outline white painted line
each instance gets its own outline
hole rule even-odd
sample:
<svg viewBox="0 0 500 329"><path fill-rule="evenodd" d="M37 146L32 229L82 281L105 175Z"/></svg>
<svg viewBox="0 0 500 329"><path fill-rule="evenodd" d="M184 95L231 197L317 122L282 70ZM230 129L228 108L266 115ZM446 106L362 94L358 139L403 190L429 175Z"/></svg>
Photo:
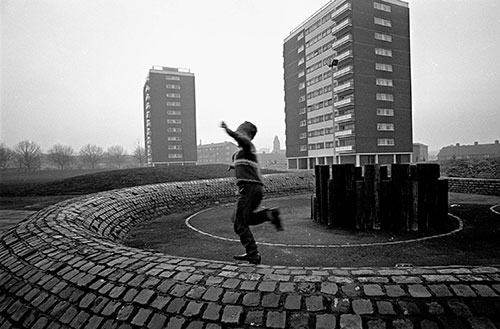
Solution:
<svg viewBox="0 0 500 329"><path fill-rule="evenodd" d="M461 218L452 214L448 213L449 216L457 220L459 227L451 232L424 237L415 239L387 242L364 243L360 244L285 244L279 243L257 242L258 245L294 248L338 248L361 247L379 246L401 244L405 244L417 242L449 236L463 230L463 222ZM198 212L186 218L185 223L187 227L203 235L216 239L233 242L240 242L240 240L218 236L201 230L191 225L190 220L200 214L213 208L209 208Z"/></svg>
<svg viewBox="0 0 500 329"><path fill-rule="evenodd" d="M500 215L500 212L494 209L494 208L499 207L500 207L500 204L496 204L498 205L493 205L491 208L490 206L490 210L494 213L498 215Z"/></svg>

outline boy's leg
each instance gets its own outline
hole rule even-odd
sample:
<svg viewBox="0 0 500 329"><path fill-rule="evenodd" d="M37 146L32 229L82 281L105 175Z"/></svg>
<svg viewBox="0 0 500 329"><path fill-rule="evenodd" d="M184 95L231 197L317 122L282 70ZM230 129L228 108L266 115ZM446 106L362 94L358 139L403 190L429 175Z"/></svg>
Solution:
<svg viewBox="0 0 500 329"><path fill-rule="evenodd" d="M267 221L269 221L275 226L277 231L282 231L283 229L280 213L278 208L266 208L260 211L254 212L259 206L263 196L262 189L262 185L252 184L252 191L251 195L253 196L251 199L252 207L252 211L249 216L248 225L252 226L261 224Z"/></svg>
<svg viewBox="0 0 500 329"><path fill-rule="evenodd" d="M240 237L240 240L246 251L247 255L254 255L258 254L258 250L252 233L249 228L249 224L250 218L253 212L253 206L252 199L253 193L251 184L245 184L239 187L239 194L237 203L237 207L234 220L234 230L236 234Z"/></svg>
<svg viewBox="0 0 500 329"><path fill-rule="evenodd" d="M255 211L259 206L261 202L263 197L262 186L258 184L252 184L251 189L252 190L251 195L252 195L251 200L251 212L249 218L248 225L252 226L261 224L267 221L270 221L269 211L265 209L255 212Z"/></svg>

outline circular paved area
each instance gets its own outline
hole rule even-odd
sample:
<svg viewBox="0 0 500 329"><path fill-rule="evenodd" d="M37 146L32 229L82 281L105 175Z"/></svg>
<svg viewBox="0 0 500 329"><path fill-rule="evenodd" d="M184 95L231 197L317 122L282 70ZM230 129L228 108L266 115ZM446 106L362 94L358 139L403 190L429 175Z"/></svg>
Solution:
<svg viewBox="0 0 500 329"><path fill-rule="evenodd" d="M500 266L419 267L409 268L379 267L347 267L255 266L172 256L123 246L121 242L128 231L139 222L172 213L186 212L189 208L213 206L215 191L220 188L216 199L230 200L232 196L222 191L231 190L231 181L215 180L209 182L166 184L115 191L75 199L40 211L4 234L0 240L0 328L318 328L397 329L406 328L424 329L433 328L500 328ZM297 191L300 186L311 187L306 178L273 176L268 191Z"/></svg>
<svg viewBox="0 0 500 329"><path fill-rule="evenodd" d="M344 230L332 230L310 220L309 194L263 200L264 207L280 206L285 228L283 232L276 232L273 226L267 223L252 228L263 258L263 264L270 265L302 266L392 266L402 263L418 266L464 264L462 265L500 264L499 254L495 250L500 248L499 234L489 236L489 232L500 229L499 217L489 209L491 202L499 202L500 198L490 197L485 203L481 197L469 197L451 196L451 202L466 201L479 203L475 210L478 216L483 216L481 223L475 223L473 219L465 218L465 230L461 231L462 223L460 216L470 215L464 206L452 208L449 217L451 227L448 232L436 232L425 235L418 233L359 232ZM230 204L202 210L193 214L192 212L161 217L137 226L131 232L125 241L126 245L149 250L154 250L178 256L227 261L232 261L232 256L243 252L243 248L233 230L231 221L234 205Z"/></svg>

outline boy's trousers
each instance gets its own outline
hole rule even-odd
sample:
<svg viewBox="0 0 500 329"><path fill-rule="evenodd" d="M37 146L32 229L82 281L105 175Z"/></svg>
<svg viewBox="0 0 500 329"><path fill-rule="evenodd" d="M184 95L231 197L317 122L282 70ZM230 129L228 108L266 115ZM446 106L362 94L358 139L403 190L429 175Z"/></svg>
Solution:
<svg viewBox="0 0 500 329"><path fill-rule="evenodd" d="M247 254L252 255L258 252L255 240L249 226L254 225L258 225L269 220L268 213L268 209L264 209L260 211L254 212L259 206L263 196L263 186L256 183L238 183L239 193L236 212L234 218L234 231L240 238L240 240L245 249Z"/></svg>

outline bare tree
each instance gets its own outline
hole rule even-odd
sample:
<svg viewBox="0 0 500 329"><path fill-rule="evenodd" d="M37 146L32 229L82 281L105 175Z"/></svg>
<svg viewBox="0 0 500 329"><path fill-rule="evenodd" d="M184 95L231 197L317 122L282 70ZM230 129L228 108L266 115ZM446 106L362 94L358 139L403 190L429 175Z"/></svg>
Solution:
<svg viewBox="0 0 500 329"><path fill-rule="evenodd" d="M84 163L89 164L91 169L95 169L96 166L99 162L103 158L104 154L102 147L95 145L87 144L81 148L79 153L81 158Z"/></svg>
<svg viewBox="0 0 500 329"><path fill-rule="evenodd" d="M1 142L0 145L0 168L4 169L8 168L10 163L14 160L15 154L15 152L8 147L7 147L5 143Z"/></svg>
<svg viewBox="0 0 500 329"><path fill-rule="evenodd" d="M146 155L144 147L138 142L136 147L133 152L133 157L138 160L141 167L145 165L144 164L146 160Z"/></svg>
<svg viewBox="0 0 500 329"><path fill-rule="evenodd" d="M123 148L124 147L117 145L116 145L109 147L107 150L107 156L110 162L113 164L118 166L118 168L121 168L121 166L125 160L125 157L126 153Z"/></svg>
<svg viewBox="0 0 500 329"><path fill-rule="evenodd" d="M16 160L19 167L24 169L28 171L32 170L36 170L40 168L41 164L41 155L42 155L40 146L34 142L25 140L18 143L15 148Z"/></svg>
<svg viewBox="0 0 500 329"><path fill-rule="evenodd" d="M71 164L73 157L74 151L72 147L59 144L55 144L48 152L48 157L49 161L58 166L59 169L62 170L66 169Z"/></svg>

